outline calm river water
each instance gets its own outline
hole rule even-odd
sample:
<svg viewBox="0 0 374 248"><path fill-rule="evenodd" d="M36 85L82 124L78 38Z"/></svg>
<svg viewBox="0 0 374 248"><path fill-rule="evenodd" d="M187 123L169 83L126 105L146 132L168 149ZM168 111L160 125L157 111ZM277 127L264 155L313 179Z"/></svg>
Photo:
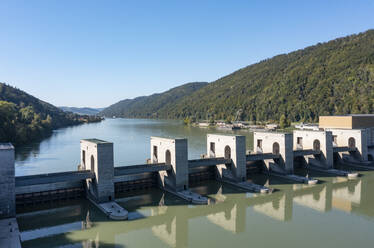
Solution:
<svg viewBox="0 0 374 248"><path fill-rule="evenodd" d="M117 198L119 204L129 210L129 221L110 221L86 200L74 201L37 206L32 211L25 209L17 217L20 228L23 247L212 247L351 247L372 247L374 243L374 172L362 172L362 177L356 180L316 175L323 182L313 186L294 184L274 178L259 177L254 179L279 190L269 195L259 195L243 192L214 181L209 181L193 187L192 190L215 199L215 204L204 206L191 205L157 189ZM198 158L205 150L206 134L224 131L187 127L176 121L109 119L100 123L90 124L57 130L52 137L41 142L17 150L16 175L25 175L72 170L76 170L80 159L79 140L83 138L98 138L114 142L115 158L115 165L127 165L144 163L150 155L150 136L188 137L189 158ZM251 134L246 131L235 132L247 136L247 149L251 148Z"/></svg>

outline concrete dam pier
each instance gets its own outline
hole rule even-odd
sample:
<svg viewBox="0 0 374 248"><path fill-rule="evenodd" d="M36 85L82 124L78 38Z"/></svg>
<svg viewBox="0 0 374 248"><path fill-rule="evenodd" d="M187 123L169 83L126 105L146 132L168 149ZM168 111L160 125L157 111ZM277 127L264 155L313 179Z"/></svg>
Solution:
<svg viewBox="0 0 374 248"><path fill-rule="evenodd" d="M287 180L305 184L317 184L317 180L309 177L294 174L296 164L304 164L308 169L336 176L351 178L357 177L358 173L341 170L334 168L337 162L345 163L353 168L363 169L374 169L371 159L374 152L372 139L368 138L369 133L366 129L360 130L352 130L335 129L319 131L295 131L291 133L265 132L255 132L253 143L254 151L247 152L245 136L208 134L206 145L206 154L199 159L188 160L187 139L177 139L157 137L150 137L150 158L146 164L122 166L114 166L113 143L97 139L84 139L80 141L80 151L81 159L77 171L54 173L15 177L14 147L10 144L0 144L0 188L0 216L2 226L9 222L9 227L0 232L0 244L13 244L8 247L17 247L19 240L17 241L18 230L16 217L16 208L51 201L86 197L93 204L110 218L116 220L123 220L127 219L128 212L114 201L121 192L158 187L167 192L194 204L209 204L210 200L207 196L193 191L189 187L191 183L206 180L216 180L245 191L259 193L271 193L273 189L247 181L248 174L260 172L283 178ZM11 230L12 235L5 234Z"/></svg>

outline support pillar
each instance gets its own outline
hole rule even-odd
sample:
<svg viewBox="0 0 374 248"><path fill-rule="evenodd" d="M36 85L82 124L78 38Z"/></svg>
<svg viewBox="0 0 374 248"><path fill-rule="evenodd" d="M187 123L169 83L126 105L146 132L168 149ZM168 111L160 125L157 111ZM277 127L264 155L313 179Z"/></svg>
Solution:
<svg viewBox="0 0 374 248"><path fill-rule="evenodd" d="M87 196L90 201L110 218L116 220L123 220L128 218L128 211L124 209L113 200L115 200L114 187L114 166L113 143L97 139L85 139L80 141L81 147L81 164L78 168L81 170L90 170L95 174L95 178L86 180L87 192Z"/></svg>
<svg viewBox="0 0 374 248"><path fill-rule="evenodd" d="M233 179L238 182L246 181L246 145L245 136L229 136L225 135L207 134L207 153L209 157L214 158L214 157L218 158L222 157L226 159L231 159L232 161L231 166L221 165L217 165L218 175L221 179L225 177Z"/></svg>
<svg viewBox="0 0 374 248"><path fill-rule="evenodd" d="M180 191L188 189L188 158L187 139L171 139L156 137L151 137L151 155L152 163L163 163L168 164L172 166L172 170L159 172L161 182L161 186L176 191Z"/></svg>
<svg viewBox="0 0 374 248"><path fill-rule="evenodd" d="M308 150L312 149L313 150L320 151L320 154L316 155L310 155L306 156L307 162L309 158L314 158L319 161L322 166L326 169L330 169L333 168L333 152L332 135L332 131L320 131L298 130L293 131L293 140L294 150Z"/></svg>
<svg viewBox="0 0 374 248"><path fill-rule="evenodd" d="M166 191L186 200L196 204L207 204L209 199L189 190L189 180L188 157L187 139L173 139L157 137L151 137L151 159L152 163L164 163L171 166L173 169L165 171L159 171L159 186Z"/></svg>
<svg viewBox="0 0 374 248"><path fill-rule="evenodd" d="M269 161L265 161L266 164L269 170L273 170L273 171L281 173L292 174L294 169L293 160L294 157L293 152L293 134L289 133L264 132L263 132L254 132L254 148L257 153L272 153L280 156L279 158L274 160L274 162Z"/></svg>
<svg viewBox="0 0 374 248"><path fill-rule="evenodd" d="M89 170L95 173L95 179L87 179L87 186L89 197L93 200L98 203L109 202L114 200L114 184L113 180L114 176L113 145L113 143L101 140L95 139L85 139L80 141L81 147L81 162L80 169Z"/></svg>
<svg viewBox="0 0 374 248"><path fill-rule="evenodd" d="M0 219L14 217L16 213L15 208L15 162L14 147L9 143L0 143Z"/></svg>
<svg viewBox="0 0 374 248"><path fill-rule="evenodd" d="M325 129L332 132L333 140L333 145L339 147L344 147L355 148L358 150L352 153L353 157L359 161L368 161L368 143L369 129ZM341 153L341 155L345 154L348 155L348 153Z"/></svg>

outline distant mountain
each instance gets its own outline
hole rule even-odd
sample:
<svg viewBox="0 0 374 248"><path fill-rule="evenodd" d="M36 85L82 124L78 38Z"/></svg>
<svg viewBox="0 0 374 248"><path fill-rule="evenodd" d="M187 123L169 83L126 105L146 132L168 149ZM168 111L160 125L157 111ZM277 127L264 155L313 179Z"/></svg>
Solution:
<svg viewBox="0 0 374 248"><path fill-rule="evenodd" d="M75 113L81 115L95 115L97 114L105 108L97 108L81 107L83 108L73 107L61 106L59 108L66 112L70 112Z"/></svg>
<svg viewBox="0 0 374 248"><path fill-rule="evenodd" d="M276 56L246 67L206 85L178 100L163 104L161 108L152 108L152 111L144 110L152 106L144 106L147 102L140 104L138 111L126 104L126 116L148 116L151 111L159 118L184 118L190 116L201 118L211 116L218 120L233 117L241 108L243 120L263 121L268 120L279 120L282 115L293 121L318 121L318 115L326 115L360 113L374 113L374 29L369 31L322 43L289 53Z"/></svg>
<svg viewBox="0 0 374 248"><path fill-rule="evenodd" d="M72 113L67 113L56 107L46 102L42 101L37 98L32 96L21 90L0 82L0 142L10 142L16 145L24 144L47 136L51 134L53 129L74 125L86 122L100 121L100 118L83 117Z"/></svg>
<svg viewBox="0 0 374 248"><path fill-rule="evenodd" d="M164 108L174 104L189 96L196 91L207 85L207 82L195 82L193 83L188 83L178 87L173 88L165 92L151 95L147 96L138 97L133 99L129 99L123 100L112 105L106 108L100 112L100 115L110 117L114 116L118 117L139 118L156 118L160 117L158 113L162 112Z"/></svg>

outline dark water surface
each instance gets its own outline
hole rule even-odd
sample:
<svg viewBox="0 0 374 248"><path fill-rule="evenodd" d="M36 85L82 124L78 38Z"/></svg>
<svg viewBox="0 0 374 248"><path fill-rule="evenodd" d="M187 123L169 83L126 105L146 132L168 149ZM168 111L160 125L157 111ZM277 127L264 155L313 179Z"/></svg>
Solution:
<svg viewBox="0 0 374 248"><path fill-rule="evenodd" d="M211 205L203 206L190 205L183 201L157 189L136 192L117 199L119 204L129 210L129 221L110 221L86 200L71 201L35 206L32 211L26 209L17 217L21 232L22 246L27 247L212 247L345 247L374 247L374 172L362 172L362 176L356 180L316 175L322 182L313 186L294 184L275 178L259 177L255 179L279 190L269 195L260 195L243 192L215 181L207 181L193 187L193 191L209 196L215 203ZM17 152L17 175L21 175L70 170L76 170L76 166L79 162L79 139L95 137L115 142L115 165L144 163L150 152L149 136L170 136L187 137L189 142L189 158L196 158L205 151L205 134L214 130L186 127L174 121L133 120L115 119L102 122L59 130L51 138L33 146L21 148ZM251 134L241 131L248 136L247 142L251 140Z"/></svg>

